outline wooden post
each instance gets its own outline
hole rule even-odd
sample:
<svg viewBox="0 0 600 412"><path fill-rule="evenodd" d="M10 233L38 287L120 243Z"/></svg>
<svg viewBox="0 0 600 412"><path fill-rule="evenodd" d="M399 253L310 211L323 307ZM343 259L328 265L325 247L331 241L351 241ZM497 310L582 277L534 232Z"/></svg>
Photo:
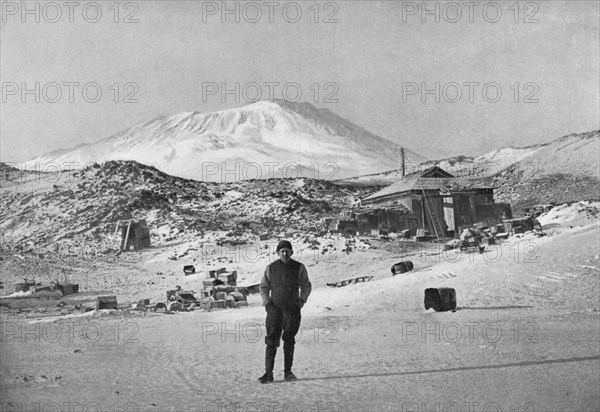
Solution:
<svg viewBox="0 0 600 412"><path fill-rule="evenodd" d="M457 203L458 205L458 201L457 199L456 201L454 196L452 196L452 200L453 204L452 208L453 210L454 224L455 238L459 238L460 237L460 233L459 228L457 217L458 216L458 212L456 208Z"/></svg>
<svg viewBox="0 0 600 412"><path fill-rule="evenodd" d="M124 240L123 250L128 250L128 241L130 230L131 224L131 220L129 220L126 232L125 241Z"/></svg>
<svg viewBox="0 0 600 412"><path fill-rule="evenodd" d="M422 201L420 204L421 211L422 225L422 229L425 230L425 199L423 195Z"/></svg>
<svg viewBox="0 0 600 412"><path fill-rule="evenodd" d="M116 239L117 233L120 226L120 221L121 220L117 221L115 229L113 236L113 242Z"/></svg>

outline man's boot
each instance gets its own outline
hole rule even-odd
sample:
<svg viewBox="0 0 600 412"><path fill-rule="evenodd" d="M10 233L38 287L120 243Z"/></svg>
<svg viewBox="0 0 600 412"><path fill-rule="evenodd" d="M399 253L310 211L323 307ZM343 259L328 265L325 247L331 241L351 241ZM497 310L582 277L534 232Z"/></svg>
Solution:
<svg viewBox="0 0 600 412"><path fill-rule="evenodd" d="M269 383L273 382L273 371L275 360L277 349L277 347L267 346L265 356L265 374L258 379L260 383Z"/></svg>
<svg viewBox="0 0 600 412"><path fill-rule="evenodd" d="M284 379L287 381L297 380L296 376L291 371L293 364L294 350L294 346L284 346Z"/></svg>

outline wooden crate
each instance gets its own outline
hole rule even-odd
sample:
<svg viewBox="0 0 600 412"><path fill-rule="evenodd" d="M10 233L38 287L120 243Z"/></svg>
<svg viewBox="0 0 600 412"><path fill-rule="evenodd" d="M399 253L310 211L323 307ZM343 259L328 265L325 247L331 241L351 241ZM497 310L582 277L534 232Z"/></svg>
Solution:
<svg viewBox="0 0 600 412"><path fill-rule="evenodd" d="M97 299L96 306L96 310L107 309L118 309L117 299L116 296L99 296Z"/></svg>
<svg viewBox="0 0 600 412"><path fill-rule="evenodd" d="M57 284L56 288L62 293L64 297L66 295L78 293L79 289L79 284L63 283L65 284Z"/></svg>
<svg viewBox="0 0 600 412"><path fill-rule="evenodd" d="M216 308L224 309L225 307L225 301L223 300L216 300L214 301L210 301L210 305L211 309Z"/></svg>
<svg viewBox="0 0 600 412"><path fill-rule="evenodd" d="M237 282L237 273L238 272L234 271L230 273L223 273L218 275L218 279L225 283L227 285L236 286Z"/></svg>
<svg viewBox="0 0 600 412"><path fill-rule="evenodd" d="M222 267L224 268L222 268L215 270L210 270L209 273L210 278L215 278L220 274L226 272L226 268Z"/></svg>
<svg viewBox="0 0 600 412"><path fill-rule="evenodd" d="M215 286L215 281L217 280L213 278L211 279L204 280L202 281L203 285L203 289L211 288Z"/></svg>

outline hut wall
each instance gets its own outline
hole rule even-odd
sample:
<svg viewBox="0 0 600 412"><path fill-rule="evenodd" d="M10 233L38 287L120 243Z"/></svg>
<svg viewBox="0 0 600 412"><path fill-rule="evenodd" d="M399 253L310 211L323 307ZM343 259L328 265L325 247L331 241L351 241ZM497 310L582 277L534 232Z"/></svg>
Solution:
<svg viewBox="0 0 600 412"><path fill-rule="evenodd" d="M417 217L413 214L408 214L393 210L386 210L382 209L371 213L361 215L357 220L358 231L362 233L371 233L372 230L389 230L395 232L401 232L402 230L409 229L413 235L418 227L418 222Z"/></svg>
<svg viewBox="0 0 600 412"><path fill-rule="evenodd" d="M417 219L417 228L423 228L424 226L424 215L425 211L423 207L422 201L422 197L420 195L418 200L416 197L418 196L414 196L412 200L412 208L413 214Z"/></svg>
<svg viewBox="0 0 600 412"><path fill-rule="evenodd" d="M478 204L491 204L494 202L493 193L493 189L491 188L484 189L486 188L482 189L475 189L475 202Z"/></svg>
<svg viewBox="0 0 600 412"><path fill-rule="evenodd" d="M468 227L477 222L502 218L506 216L512 216L509 205L500 206L494 203L493 194L493 188L483 188L454 192L449 196L440 196L439 190L426 190L427 196L432 207L441 223L443 230L454 231L457 236L462 227ZM422 190L416 190L392 195L384 199L380 199L366 203L383 207L403 205L413 213L400 216L394 216L390 214L381 214L362 218L359 224L359 231L368 233L372 229L386 228L398 230L409 229L413 235L418 228L426 228L431 235L435 233L428 210L425 206Z"/></svg>
<svg viewBox="0 0 600 412"><path fill-rule="evenodd" d="M475 223L476 218L475 211L475 204L471 195L455 194L454 193L453 197L455 224L457 228Z"/></svg>
<svg viewBox="0 0 600 412"><path fill-rule="evenodd" d="M404 195L395 200L398 202L396 203L402 205L408 209L412 211L414 210L412 208L413 204L412 197L409 195Z"/></svg>
<svg viewBox="0 0 600 412"><path fill-rule="evenodd" d="M433 193L427 193L428 200L430 205L426 207L424 203L421 205L424 209L425 215L425 227L429 232L430 235L435 235L435 230L433 224L431 220L430 212L436 215L437 219L440 223L442 230L447 231L449 226L448 222L446 221L444 205L444 198L437 193L437 191ZM423 203L426 200L423 199ZM431 206L431 212L429 209Z"/></svg>
<svg viewBox="0 0 600 412"><path fill-rule="evenodd" d="M379 207L391 207L399 205L402 205L412 210L412 203L410 194L402 193L404 194L395 194L388 197L384 199L378 199L367 201L363 201L363 205L375 205Z"/></svg>
<svg viewBox="0 0 600 412"><path fill-rule="evenodd" d="M483 222L489 224L496 224L500 223L500 220L511 219L512 215L511 209L509 204L503 203L497 204L491 203L493 204L477 204L477 222Z"/></svg>

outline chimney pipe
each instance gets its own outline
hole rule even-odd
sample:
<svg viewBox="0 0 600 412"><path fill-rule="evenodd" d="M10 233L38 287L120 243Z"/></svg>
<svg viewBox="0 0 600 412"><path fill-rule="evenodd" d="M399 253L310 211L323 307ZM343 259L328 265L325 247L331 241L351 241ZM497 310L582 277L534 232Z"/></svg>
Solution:
<svg viewBox="0 0 600 412"><path fill-rule="evenodd" d="M402 178L406 177L405 176L405 154L404 149L405 148L401 147L401 152L402 170Z"/></svg>

